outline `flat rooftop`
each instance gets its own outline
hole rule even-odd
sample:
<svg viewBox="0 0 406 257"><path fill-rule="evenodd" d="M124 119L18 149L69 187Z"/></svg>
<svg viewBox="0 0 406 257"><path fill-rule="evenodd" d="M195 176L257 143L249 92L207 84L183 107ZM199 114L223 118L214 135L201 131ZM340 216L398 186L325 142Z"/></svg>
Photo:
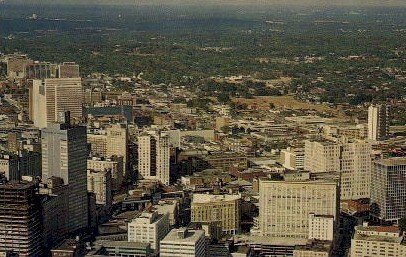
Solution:
<svg viewBox="0 0 406 257"><path fill-rule="evenodd" d="M234 201L242 198L241 197L240 195L226 195L228 194L222 195L203 194L193 194L192 203L203 203L218 202Z"/></svg>
<svg viewBox="0 0 406 257"><path fill-rule="evenodd" d="M178 229L174 229L170 231L167 235L161 242L162 243L180 242L185 243L193 243L197 242L200 238L204 236L204 231L202 230L186 230L182 228ZM184 237L180 237L178 233L186 235Z"/></svg>
<svg viewBox="0 0 406 257"><path fill-rule="evenodd" d="M395 157L393 158L384 159L376 161L375 162L375 163L380 164L386 166L393 166L402 165L406 165L406 157Z"/></svg>

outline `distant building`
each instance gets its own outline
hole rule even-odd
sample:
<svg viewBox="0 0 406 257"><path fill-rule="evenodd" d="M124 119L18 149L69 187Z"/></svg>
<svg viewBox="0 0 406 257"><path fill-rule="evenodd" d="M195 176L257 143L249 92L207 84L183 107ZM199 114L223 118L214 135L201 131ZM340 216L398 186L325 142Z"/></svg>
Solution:
<svg viewBox="0 0 406 257"><path fill-rule="evenodd" d="M372 165L372 145L364 141L352 142L334 142L326 140L314 140L316 141L305 140L305 160L304 169L314 173L338 172L341 176L341 200L356 200L362 198L370 198L370 189Z"/></svg>
<svg viewBox="0 0 406 257"><path fill-rule="evenodd" d="M0 255L4 252L11 251L19 256L30 257L34 257L43 256L43 247L44 241L43 234L42 211L41 203L39 195L37 195L37 186L33 183L23 182L25 183L12 183L0 184Z"/></svg>
<svg viewBox="0 0 406 257"><path fill-rule="evenodd" d="M136 257L149 257L156 256L151 248L149 243L131 242L125 241L121 241L103 240L101 241L96 241L95 249L91 250L86 256L87 257L115 256Z"/></svg>
<svg viewBox="0 0 406 257"><path fill-rule="evenodd" d="M406 158L399 157L395 158L392 158L375 161L372 175L371 194L371 212L372 216L380 220L396 222L400 219L406 217Z"/></svg>
<svg viewBox="0 0 406 257"><path fill-rule="evenodd" d="M368 139L376 141L380 141L381 140L386 139L389 134L390 116L390 106L383 104L381 105L371 105L368 109Z"/></svg>
<svg viewBox="0 0 406 257"><path fill-rule="evenodd" d="M325 215L333 218L334 222L334 229L337 225L339 206L339 191L337 183L323 180L307 180L299 181L261 179L259 186L259 204L258 231L259 235L264 236L298 239L306 239L312 234L324 235L321 237L328 237L330 228L325 228L329 231L320 232L315 230L319 230L321 223L330 223L326 220L316 220L317 215ZM313 225L311 221L319 223L319 225ZM314 231L310 233L310 225Z"/></svg>
<svg viewBox="0 0 406 257"><path fill-rule="evenodd" d="M154 179L158 180L164 184L169 185L170 181L170 153L169 140L168 136L164 133L158 132L153 133L146 133L138 136L138 171L140 176L144 179Z"/></svg>
<svg viewBox="0 0 406 257"><path fill-rule="evenodd" d="M117 191L120 187L123 181L124 172L123 167L123 157L121 156L111 156L110 158L96 157L91 157L93 158L87 160L87 168L91 170L98 171L106 171L106 170L111 172L112 182L112 189Z"/></svg>
<svg viewBox="0 0 406 257"><path fill-rule="evenodd" d="M241 195L220 195L198 194L193 194L191 206L191 221L196 223L219 222L223 233L232 235L236 234L240 231L241 213L240 207Z"/></svg>
<svg viewBox="0 0 406 257"><path fill-rule="evenodd" d="M29 64L34 62L25 55L20 55L16 54L18 55L11 55L6 57L7 65L7 77L10 79L20 79L24 78L26 74L25 71L25 67Z"/></svg>
<svg viewBox="0 0 406 257"><path fill-rule="evenodd" d="M383 256L400 257L406 256L406 246L404 243L405 236L401 234L399 227L389 226L369 226L366 222L361 226L357 226L355 229L355 233L351 242L351 257Z"/></svg>
<svg viewBox="0 0 406 257"><path fill-rule="evenodd" d="M58 78L76 78L80 77L79 66L79 65L73 62L65 62L63 63L58 65Z"/></svg>
<svg viewBox="0 0 406 257"><path fill-rule="evenodd" d="M83 102L81 78L75 77L77 78L60 78L40 80L33 80L32 86L30 87L29 106L30 119L31 119L36 127L43 128L49 123L55 122L59 119L58 114L69 111L73 120L82 121L82 102Z"/></svg>
<svg viewBox="0 0 406 257"><path fill-rule="evenodd" d="M192 256L199 257L206 257L206 247L205 234L203 230L189 230L185 228L171 230L168 234L160 243L160 257L188 257Z"/></svg>
<svg viewBox="0 0 406 257"><path fill-rule="evenodd" d="M304 149L300 148L294 149L289 147L289 148L282 150L281 151L280 158L280 162L284 168L291 170L297 170L304 169L305 154Z"/></svg>
<svg viewBox="0 0 406 257"><path fill-rule="evenodd" d="M169 214L159 214L155 211L153 212L143 211L140 216L134 219L128 223L128 241L133 242L150 243L152 250L159 251L159 242L166 236L169 231Z"/></svg>

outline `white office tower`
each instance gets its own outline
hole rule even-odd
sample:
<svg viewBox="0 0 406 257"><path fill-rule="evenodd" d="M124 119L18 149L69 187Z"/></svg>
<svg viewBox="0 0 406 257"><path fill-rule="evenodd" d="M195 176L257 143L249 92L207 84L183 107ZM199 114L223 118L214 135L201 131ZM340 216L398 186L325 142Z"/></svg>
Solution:
<svg viewBox="0 0 406 257"><path fill-rule="evenodd" d="M88 227L88 208L87 185L87 154L86 127L82 126L72 126L69 122L69 115L67 114L65 123L55 123L49 124L46 128L41 131L42 155L42 180L46 181L50 178L61 178L67 187L68 203L68 213L60 213L60 218L68 219L68 231L72 232L79 229Z"/></svg>
<svg viewBox="0 0 406 257"><path fill-rule="evenodd" d="M36 127L43 128L47 126L47 123L57 122L59 113L69 111L73 120L82 120L82 106L83 98L81 78L52 78L54 79L34 80L30 90L29 102L30 118Z"/></svg>
<svg viewBox="0 0 406 257"><path fill-rule="evenodd" d="M395 222L402 218L406 217L406 157L394 158L384 159L374 162L374 166L372 175L371 194L371 215L379 220Z"/></svg>
<svg viewBox="0 0 406 257"><path fill-rule="evenodd" d="M161 241L160 246L160 256L163 257L206 257L206 251L205 234L203 230L189 230L186 228L172 229L165 238Z"/></svg>
<svg viewBox="0 0 406 257"><path fill-rule="evenodd" d="M305 153L303 148L294 148L288 147L287 149L281 150L280 158L280 162L284 168L291 170L295 170L304 169L304 167Z"/></svg>
<svg viewBox="0 0 406 257"><path fill-rule="evenodd" d="M352 240L351 241L351 249L350 257L366 257L370 256L395 257L402 257L406 256L406 246L404 243L405 236L400 231L399 227L393 226L369 226L366 222L361 226L357 226Z"/></svg>
<svg viewBox="0 0 406 257"><path fill-rule="evenodd" d="M261 179L259 183L259 203L258 232L260 236L266 236L278 238L301 239L308 239L309 235L309 222L311 215L315 215L328 217L332 217L336 226L338 218L339 204L339 190L336 182L320 180L300 180L296 179L291 181L285 179L283 180ZM324 233L321 234L328 234L328 232Z"/></svg>
<svg viewBox="0 0 406 257"><path fill-rule="evenodd" d="M383 104L379 105L371 105L368 109L368 139L376 141L379 141L384 139L388 137L389 132L390 114L390 106Z"/></svg>
<svg viewBox="0 0 406 257"><path fill-rule="evenodd" d="M128 241L131 242L151 243L151 249L154 249L157 253L159 250L159 242L166 236L170 229L169 214L159 214L155 211L143 211L140 216L134 219L128 223Z"/></svg>
<svg viewBox="0 0 406 257"><path fill-rule="evenodd" d="M341 193L341 200L356 200L362 198L370 198L370 187L372 167L372 147L370 143L364 141L344 142L335 142L322 139L313 141L307 140L305 142L305 170L315 173L336 172L340 174L341 180L340 187Z"/></svg>
<svg viewBox="0 0 406 257"><path fill-rule="evenodd" d="M149 133L144 133L138 136L138 171L141 178L146 179L151 179L158 180L164 184L169 185L170 179L170 154L169 139L166 133L160 132L147 132Z"/></svg>

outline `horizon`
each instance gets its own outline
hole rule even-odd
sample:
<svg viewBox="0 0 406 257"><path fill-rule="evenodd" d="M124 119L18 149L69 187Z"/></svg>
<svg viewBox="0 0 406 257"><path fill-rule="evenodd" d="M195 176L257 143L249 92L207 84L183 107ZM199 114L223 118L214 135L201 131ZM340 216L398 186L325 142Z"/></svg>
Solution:
<svg viewBox="0 0 406 257"><path fill-rule="evenodd" d="M36 0L3 0L0 2L10 5L96 5L115 6L138 5L150 6L157 5L197 5L202 6L225 5L229 5L242 6L247 5L270 6L296 6L300 7L315 6L362 7L401 7L406 6L406 2L402 0L388 0L384 1L374 0L338 0L340 1L332 0L281 0L270 0L266 1L262 0L209 0L202 2L198 0L168 0L164 1L160 0L114 0L116 1L107 0L44 0L40 3Z"/></svg>

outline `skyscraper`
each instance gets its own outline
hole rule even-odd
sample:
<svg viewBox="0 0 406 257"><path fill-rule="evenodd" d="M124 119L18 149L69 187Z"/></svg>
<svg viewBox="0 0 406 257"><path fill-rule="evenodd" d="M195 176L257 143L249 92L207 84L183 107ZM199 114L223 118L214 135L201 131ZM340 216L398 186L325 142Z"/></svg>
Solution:
<svg viewBox="0 0 406 257"><path fill-rule="evenodd" d="M73 119L80 120L82 119L82 108L83 96L81 78L52 78L54 79L34 80L30 89L29 104L30 119L34 122L34 125L40 128L45 128L47 123L58 121L58 113L69 111Z"/></svg>
<svg viewBox="0 0 406 257"><path fill-rule="evenodd" d="M168 136L164 133L158 132L154 132L150 133L144 133L138 137L138 168L139 174L142 178L147 179L154 179L158 180L167 185L169 185L170 179L170 163L169 144L169 140Z"/></svg>
<svg viewBox="0 0 406 257"><path fill-rule="evenodd" d="M69 122L70 117L67 114L64 123L49 123L47 128L43 129L41 134L42 140L42 178L44 182L49 178L55 177L62 178L64 184L68 186L68 206L69 210L65 217L69 219L68 231L73 231L87 227L88 222L87 213L88 215L87 186L87 152L86 127L82 126L72 126Z"/></svg>
<svg viewBox="0 0 406 257"><path fill-rule="evenodd" d="M11 182L1 185L0 186L0 253L10 251L18 254L18 256L27 257L34 257L43 256L43 225L41 216L42 212L40 197L37 193L37 185L31 182L16 183Z"/></svg>
<svg viewBox="0 0 406 257"><path fill-rule="evenodd" d="M385 159L374 162L374 167L372 175L371 192L371 215L379 220L396 222L400 219L406 216L406 157L394 158Z"/></svg>
<svg viewBox="0 0 406 257"><path fill-rule="evenodd" d="M368 139L376 141L379 141L384 139L388 137L389 132L390 114L390 106L383 104L379 104L381 105L371 105L368 109Z"/></svg>

